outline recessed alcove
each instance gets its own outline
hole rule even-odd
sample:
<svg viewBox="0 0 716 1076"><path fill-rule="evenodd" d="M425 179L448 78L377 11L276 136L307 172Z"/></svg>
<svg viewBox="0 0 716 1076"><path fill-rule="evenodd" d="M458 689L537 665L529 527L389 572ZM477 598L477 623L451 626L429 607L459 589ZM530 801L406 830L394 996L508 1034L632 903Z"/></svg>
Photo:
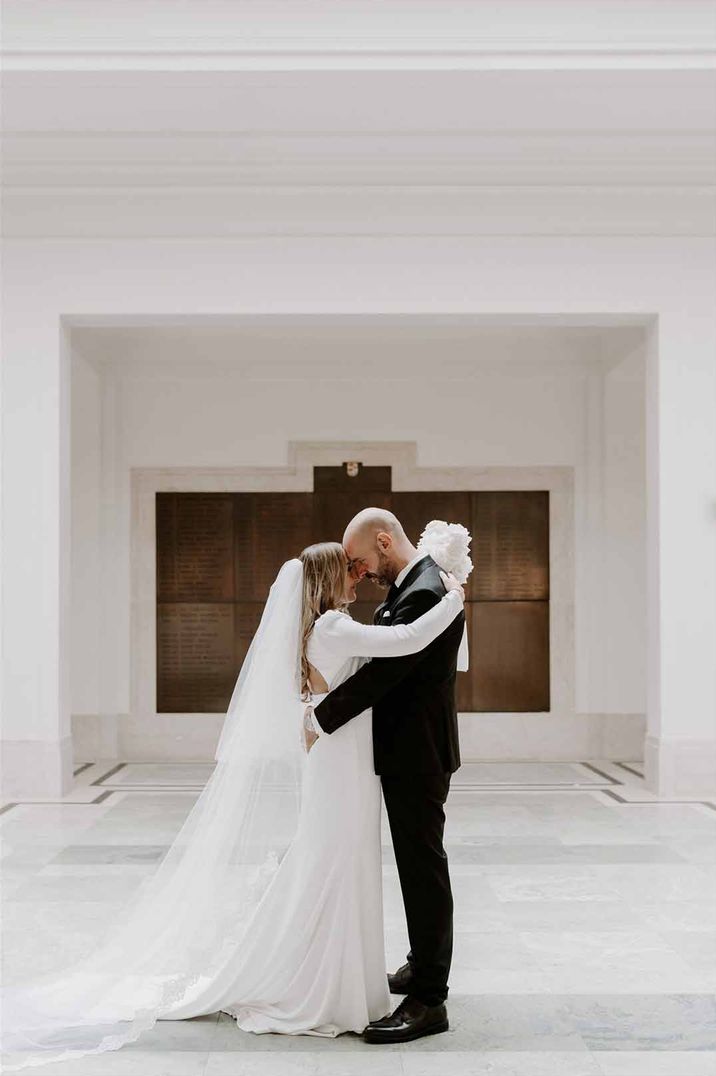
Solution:
<svg viewBox="0 0 716 1076"><path fill-rule="evenodd" d="M392 488L407 506L406 496L435 494L437 516L455 493L542 491L549 499L549 706L533 711L463 711L460 718L464 757L474 759L640 758L645 730L645 525L644 332L634 319L499 318L494 316L288 316L87 321L71 329L72 429L72 703L74 744L78 757L115 757L140 760L211 759L222 714L157 710L156 497L161 493L295 494L312 492L315 467L337 468L348 459L391 470ZM271 543L270 520L263 519L266 541Z"/></svg>

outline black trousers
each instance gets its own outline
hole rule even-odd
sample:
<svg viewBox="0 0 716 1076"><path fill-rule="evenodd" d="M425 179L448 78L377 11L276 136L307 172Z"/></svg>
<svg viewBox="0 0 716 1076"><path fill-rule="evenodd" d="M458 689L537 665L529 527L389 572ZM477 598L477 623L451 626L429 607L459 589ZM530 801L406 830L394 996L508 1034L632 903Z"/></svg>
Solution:
<svg viewBox="0 0 716 1076"><path fill-rule="evenodd" d="M443 845L445 816L443 808L448 795L451 773L432 776L417 775L381 776L382 789L390 826L406 915L410 947L407 959L411 966L415 983L409 994L428 1005L436 1005L446 1000L453 943L453 902L446 854Z"/></svg>

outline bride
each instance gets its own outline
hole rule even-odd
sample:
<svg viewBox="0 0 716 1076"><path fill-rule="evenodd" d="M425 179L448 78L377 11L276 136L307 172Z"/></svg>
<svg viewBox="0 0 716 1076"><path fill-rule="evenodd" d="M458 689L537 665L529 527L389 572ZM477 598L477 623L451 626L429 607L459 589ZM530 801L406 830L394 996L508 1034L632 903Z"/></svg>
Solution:
<svg viewBox="0 0 716 1076"><path fill-rule="evenodd" d="M357 594L345 553L337 542L310 546L280 568L236 684L216 752L216 768L157 870L141 887L97 949L61 976L3 988L3 1032L8 1071L121 1048L161 1020L183 1019L223 1010L246 1031L334 1036L347 1031L358 1032L390 1010L383 939L379 777L374 773L369 709L329 736L320 736L307 752L302 713L315 688L323 695L349 677L366 659L414 654L439 636L463 608L464 592L455 577L442 573L446 594L433 608L407 626L365 626L354 622L346 610Z"/></svg>

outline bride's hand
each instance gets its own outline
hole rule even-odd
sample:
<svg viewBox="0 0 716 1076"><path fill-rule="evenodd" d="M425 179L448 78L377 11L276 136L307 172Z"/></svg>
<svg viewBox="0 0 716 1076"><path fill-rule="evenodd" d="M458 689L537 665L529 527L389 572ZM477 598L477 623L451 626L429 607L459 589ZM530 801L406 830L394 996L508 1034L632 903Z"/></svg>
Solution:
<svg viewBox="0 0 716 1076"><path fill-rule="evenodd" d="M447 592L452 591L457 591L460 595L462 601L465 602L465 592L463 587L452 573L448 573L441 570L440 574Z"/></svg>

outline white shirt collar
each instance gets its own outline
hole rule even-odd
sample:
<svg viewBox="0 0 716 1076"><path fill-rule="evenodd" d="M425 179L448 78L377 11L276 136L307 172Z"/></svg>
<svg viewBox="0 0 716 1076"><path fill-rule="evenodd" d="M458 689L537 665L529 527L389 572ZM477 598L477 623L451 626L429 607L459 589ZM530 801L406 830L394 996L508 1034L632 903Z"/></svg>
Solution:
<svg viewBox="0 0 716 1076"><path fill-rule="evenodd" d="M414 566L428 555L427 553L420 553L403 568L394 581L393 585L397 588L399 588L408 574Z"/></svg>

